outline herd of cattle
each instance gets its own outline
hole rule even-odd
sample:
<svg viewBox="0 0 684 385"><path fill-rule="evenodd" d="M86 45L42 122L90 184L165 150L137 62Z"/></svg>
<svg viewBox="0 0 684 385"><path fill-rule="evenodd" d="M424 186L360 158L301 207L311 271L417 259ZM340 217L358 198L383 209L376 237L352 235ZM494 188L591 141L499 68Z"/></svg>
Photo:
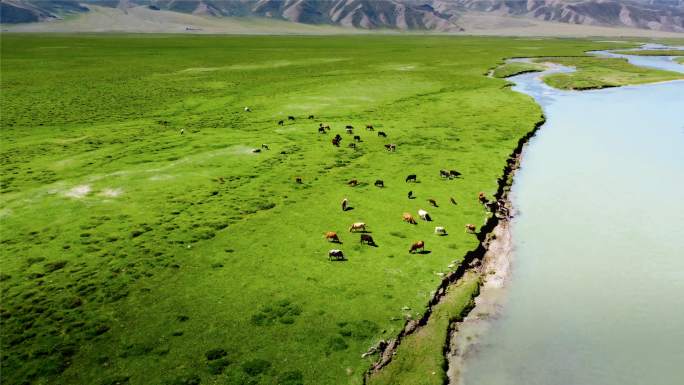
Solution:
<svg viewBox="0 0 684 385"><path fill-rule="evenodd" d="M489 201L482 192L478 196L478 201L487 209L493 212L500 211L507 215L509 215L502 200ZM451 171L439 170L439 176L450 180L454 177L458 178L462 173L452 170ZM346 260L341 250L330 250L328 254L328 260ZM353 232L361 230L365 232L367 225L362 222L352 224L348 231ZM425 242L421 241L413 244L409 250L409 253L416 252L419 250L424 251ZM361 234L360 243L363 244L375 245L373 238L367 234ZM326 232L325 236L325 240L331 239L332 242L341 243L338 235L333 232ZM426 221L432 221L428 212L424 210L418 210L418 214L420 218ZM403 220L411 224L417 224L412 215L404 212ZM330 130L330 126L319 123L318 132L324 134ZM342 138L338 133L332 140L333 146L339 147ZM446 235L446 228L437 226L435 230L434 234L439 234ZM465 225L465 232L475 232L476 226L469 224ZM405 182L417 182L417 175L413 174L407 177ZM384 147L390 151L396 151L396 144L388 144ZM347 134L353 134L354 127L348 125L344 128ZM384 187L384 181L380 180L375 180L375 186ZM358 180L354 179L346 183L354 187L358 184ZM362 142L360 135L355 135L352 139L358 143ZM348 200L344 199L342 207L344 212L347 210ZM429 203L435 207L439 207L434 199L429 199ZM384 132L378 132L378 137L388 137ZM367 125L366 130L374 131L373 125ZM348 147L356 148L356 143L351 142ZM302 183L302 178L296 177L296 183ZM262 149L268 150L268 146L262 143ZM413 199L412 191L409 191L408 198ZM288 120L294 121L295 117L289 115ZM284 125L284 120L280 120L277 125ZM450 198L451 203L456 204L455 198ZM309 115L309 119L314 119L314 115ZM261 149L257 149L252 152L261 152ZM252 112L246 107L246 112Z"/></svg>

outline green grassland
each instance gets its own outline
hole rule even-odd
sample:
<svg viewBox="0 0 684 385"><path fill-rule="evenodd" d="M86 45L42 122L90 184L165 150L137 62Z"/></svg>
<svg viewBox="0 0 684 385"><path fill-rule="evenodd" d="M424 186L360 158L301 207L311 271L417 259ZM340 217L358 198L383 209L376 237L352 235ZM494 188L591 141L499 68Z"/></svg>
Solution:
<svg viewBox="0 0 684 385"><path fill-rule="evenodd" d="M543 82L552 87L567 90L572 89L576 90L645 84L649 83L684 79L684 74L674 72L635 66L631 64L626 59L570 57L566 58L544 58L531 60L537 63L550 62L575 68L579 72L550 74L543 77Z"/></svg>
<svg viewBox="0 0 684 385"><path fill-rule="evenodd" d="M466 223L482 225L488 217L476 199L478 192L492 195L511 151L540 119L541 109L528 97L501 86L508 82L483 76L510 57L582 55L585 50L610 48L617 44L569 40L519 40L503 38L403 37L269 37L136 35L2 35L1 135L2 381L11 384L168 384L360 384L376 356L360 359L378 341L396 336L406 323L404 306L414 318L419 317L450 265L478 246L477 236L462 232ZM378 247L359 244L359 235L347 231L353 222L365 222ZM420 208L430 212L434 222L403 223L402 212L416 214ZM363 140L352 150L344 126L353 125ZM327 251L341 248L348 261L328 262ZM461 179L439 179L439 169L461 171ZM408 254L411 243L425 241L426 253ZM324 232L337 232L343 244L326 244ZM434 236L434 226L446 226L449 236ZM343 136L341 148L330 145L335 133ZM317 134L318 123L330 125L329 133ZM418 174L418 183L405 183L407 174ZM352 210L341 211L342 199L349 199ZM396 153L384 150L387 143L397 143ZM360 180L356 188L345 184L350 179ZM271 150L250 152L266 143ZM384 180L385 188L373 186L376 179ZM438 207L428 207L428 199L436 199ZM372 123L377 132L362 129Z"/></svg>
<svg viewBox="0 0 684 385"><path fill-rule="evenodd" d="M636 51L611 51L612 53L625 55L646 56L684 56L684 51L680 50L638 50Z"/></svg>
<svg viewBox="0 0 684 385"><path fill-rule="evenodd" d="M544 70L544 66L535 64L515 62L509 62L504 65L495 69L492 74L493 78L504 78L520 74L531 72L536 72Z"/></svg>

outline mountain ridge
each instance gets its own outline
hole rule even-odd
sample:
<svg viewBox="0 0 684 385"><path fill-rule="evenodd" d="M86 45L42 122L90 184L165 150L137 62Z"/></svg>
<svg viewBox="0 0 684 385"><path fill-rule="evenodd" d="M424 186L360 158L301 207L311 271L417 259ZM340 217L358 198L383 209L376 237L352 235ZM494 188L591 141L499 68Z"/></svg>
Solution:
<svg viewBox="0 0 684 385"><path fill-rule="evenodd" d="M325 1L315 0L4 0L0 4L1 22L9 24L39 22L59 19L76 13L89 12L88 5L125 9L136 7L147 7L152 10L162 10L208 17L248 17L270 18L315 25L326 24L370 30L384 28L410 31L423 30L446 33L464 32L458 21L462 16L474 11L501 17L521 18L583 25L609 27L624 27L669 32L684 33L684 0L596 0L592 1L570 0L332 0Z"/></svg>

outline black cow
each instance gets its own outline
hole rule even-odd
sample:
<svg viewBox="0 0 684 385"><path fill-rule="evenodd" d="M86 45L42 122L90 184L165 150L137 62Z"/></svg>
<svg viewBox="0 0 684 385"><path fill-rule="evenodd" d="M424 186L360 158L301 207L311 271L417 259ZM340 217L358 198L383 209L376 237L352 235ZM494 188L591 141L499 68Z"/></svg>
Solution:
<svg viewBox="0 0 684 385"><path fill-rule="evenodd" d="M314 119L314 115L309 115L308 119Z"/></svg>
<svg viewBox="0 0 684 385"><path fill-rule="evenodd" d="M417 180L417 176L415 175L410 175L406 178L406 182L410 182L408 181L413 180L415 183Z"/></svg>
<svg viewBox="0 0 684 385"><path fill-rule="evenodd" d="M290 117L289 115L288 120L290 120L294 121L295 119L295 117L291 116Z"/></svg>
<svg viewBox="0 0 684 385"><path fill-rule="evenodd" d="M440 170L440 177L445 176L446 178L447 179L451 179L450 174L445 170Z"/></svg>
<svg viewBox="0 0 684 385"><path fill-rule="evenodd" d="M282 125L280 126L284 125L284 121L282 120L281 119L278 123L278 125Z"/></svg>
<svg viewBox="0 0 684 385"><path fill-rule="evenodd" d="M459 177L461 174L462 173L452 170L451 169L450 174L456 177Z"/></svg>
<svg viewBox="0 0 684 385"><path fill-rule="evenodd" d="M340 142L339 139L334 138L333 140L332 138L332 142L333 146L337 146L338 147L340 146L339 143Z"/></svg>
<svg viewBox="0 0 684 385"><path fill-rule="evenodd" d="M355 136L354 135L353 140L355 140L359 142L361 141L361 140L360 136Z"/></svg>
<svg viewBox="0 0 684 385"><path fill-rule="evenodd" d="M372 237L371 236L366 234L362 234L360 239L360 243L362 244L365 242L368 244L375 244Z"/></svg>
<svg viewBox="0 0 684 385"><path fill-rule="evenodd" d="M376 186L380 186L384 187L384 182L381 180L376 180L375 185Z"/></svg>
<svg viewBox="0 0 684 385"><path fill-rule="evenodd" d="M413 198L412 197L412 191L409 191L408 196L409 199Z"/></svg>
<svg viewBox="0 0 684 385"><path fill-rule="evenodd" d="M383 132L378 132L378 137L386 137L386 134Z"/></svg>
<svg viewBox="0 0 684 385"><path fill-rule="evenodd" d="M335 138L339 140L343 139L342 138L339 134L336 134Z"/></svg>
<svg viewBox="0 0 684 385"><path fill-rule="evenodd" d="M318 130L319 133L324 133L325 135L326 131L323 127L322 128L321 126Z"/></svg>
<svg viewBox="0 0 684 385"><path fill-rule="evenodd" d="M353 126L349 125L348 126L347 124L346 129L353 129Z"/></svg>

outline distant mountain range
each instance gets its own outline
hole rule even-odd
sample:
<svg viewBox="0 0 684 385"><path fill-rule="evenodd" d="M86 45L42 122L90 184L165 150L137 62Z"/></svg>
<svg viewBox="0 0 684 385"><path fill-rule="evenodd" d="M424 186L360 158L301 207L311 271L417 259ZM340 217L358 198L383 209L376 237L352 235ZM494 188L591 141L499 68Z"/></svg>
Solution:
<svg viewBox="0 0 684 385"><path fill-rule="evenodd" d="M612 27L627 27L684 33L684 0L602 0L586 1L564 0L350 0L77 0L0 0L0 22L12 24L38 22L53 20L75 13L88 12L88 4L114 8L148 7L153 10L163 10L212 17L255 17L280 19L309 24L328 24L367 29L385 28L407 30L430 30L440 32L456 32L464 30L457 24L459 16L474 11L505 17L526 18L575 24Z"/></svg>

